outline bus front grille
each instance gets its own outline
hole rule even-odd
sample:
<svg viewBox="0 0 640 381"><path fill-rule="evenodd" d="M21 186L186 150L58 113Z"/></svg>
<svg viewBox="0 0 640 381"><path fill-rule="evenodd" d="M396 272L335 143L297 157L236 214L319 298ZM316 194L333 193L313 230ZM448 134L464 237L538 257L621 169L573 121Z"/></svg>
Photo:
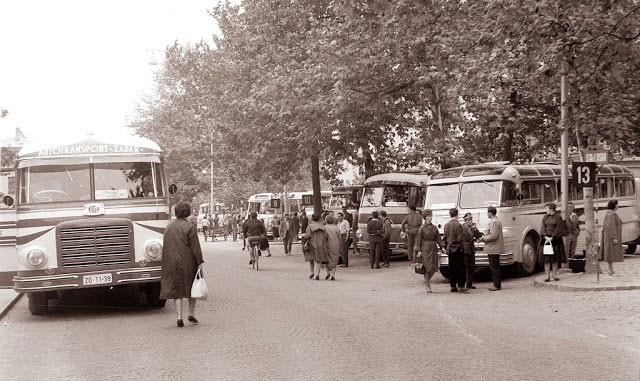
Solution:
<svg viewBox="0 0 640 381"><path fill-rule="evenodd" d="M59 226L57 235L58 241L60 268L61 272L82 271L87 271L93 268L97 269L125 267L133 263L133 252L132 229L130 223L125 223L121 220L114 223L103 222L97 223L91 221L83 225L78 223Z"/></svg>

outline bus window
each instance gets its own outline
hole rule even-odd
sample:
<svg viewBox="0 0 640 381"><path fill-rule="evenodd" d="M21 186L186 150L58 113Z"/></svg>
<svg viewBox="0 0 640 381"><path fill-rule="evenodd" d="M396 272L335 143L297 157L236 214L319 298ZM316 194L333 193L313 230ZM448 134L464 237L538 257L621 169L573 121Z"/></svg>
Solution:
<svg viewBox="0 0 640 381"><path fill-rule="evenodd" d="M632 180L627 178L616 178L615 181L615 197L632 196L635 194L634 189L634 184Z"/></svg>
<svg viewBox="0 0 640 381"><path fill-rule="evenodd" d="M384 188L380 187L366 187L363 196L361 205L365 207L374 207L381 206L384 192Z"/></svg>
<svg viewBox="0 0 640 381"><path fill-rule="evenodd" d="M546 203L553 202L557 200L556 185L554 181L545 181L541 183L542 193L543 197L542 202L546 204Z"/></svg>
<svg viewBox="0 0 640 381"><path fill-rule="evenodd" d="M460 208L479 208L491 206L499 206L500 190L500 181L493 181L489 182L483 181L485 182L463 183L460 195Z"/></svg>
<svg viewBox="0 0 640 381"><path fill-rule="evenodd" d="M408 206L407 204L409 196L409 187L401 185L386 185L384 189L383 198L383 206Z"/></svg>
<svg viewBox="0 0 640 381"><path fill-rule="evenodd" d="M423 189L421 187L413 186L409 188L409 193L408 206L412 206L421 207L424 205L424 197L425 197Z"/></svg>
<svg viewBox="0 0 640 381"><path fill-rule="evenodd" d="M536 204L540 204L542 200L540 193L540 183L532 181L526 181L521 184L521 192L523 195L523 205Z"/></svg>
<svg viewBox="0 0 640 381"><path fill-rule="evenodd" d="M614 193L613 184L613 178L598 178L596 186L596 198L606 198L613 197L613 191Z"/></svg>
<svg viewBox="0 0 640 381"><path fill-rule="evenodd" d="M435 185L427 187L427 197L426 208L437 210L448 209L456 207L458 200L460 185L456 183L455 184Z"/></svg>
<svg viewBox="0 0 640 381"><path fill-rule="evenodd" d="M508 181L504 181L502 185L502 189L501 206L515 206L519 204L518 195L518 191L515 183Z"/></svg>
<svg viewBox="0 0 640 381"><path fill-rule="evenodd" d="M155 197L153 176L152 173L152 163L146 162L114 162L110 163L94 163L95 195L97 200Z"/></svg>
<svg viewBox="0 0 640 381"><path fill-rule="evenodd" d="M81 165L53 165L29 167L20 169L20 203L40 203L74 201L85 201L91 199L90 172L88 163Z"/></svg>

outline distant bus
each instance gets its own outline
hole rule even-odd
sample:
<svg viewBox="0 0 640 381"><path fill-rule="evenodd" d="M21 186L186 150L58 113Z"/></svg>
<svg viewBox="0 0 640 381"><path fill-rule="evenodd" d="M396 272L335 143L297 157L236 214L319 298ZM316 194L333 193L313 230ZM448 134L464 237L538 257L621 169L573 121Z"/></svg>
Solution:
<svg viewBox="0 0 640 381"><path fill-rule="evenodd" d="M212 210L210 207L210 203L204 203L199 205L197 215L197 222L198 230L200 230L202 219L206 216L211 215L213 218L213 213L219 214L223 212L224 208L224 204L220 203L214 202L214 207Z"/></svg>
<svg viewBox="0 0 640 381"><path fill-rule="evenodd" d="M271 199L280 198L279 194L271 193L258 193L260 194L255 194L249 197L248 202L247 218L250 212L256 212L258 219L264 222L267 232L267 237L273 237L273 234L270 228L270 224L272 220L277 214L281 212L281 209L276 209L271 207Z"/></svg>
<svg viewBox="0 0 640 381"><path fill-rule="evenodd" d="M303 205L302 195L312 195L314 191L310 191L296 192L288 192L287 194L289 206L289 213L298 212L298 215L304 209L306 214L310 217L313 214L314 210L312 205ZM330 201L332 193L331 191L323 190L321 192L321 204L323 210L330 210Z"/></svg>
<svg viewBox="0 0 640 381"><path fill-rule="evenodd" d="M145 292L149 305L161 308L166 302L159 298L162 256L163 234L170 216L168 188L164 171L164 155L157 144L147 139L136 137L120 137L116 139L91 135L76 139L64 138L57 142L44 141L27 145L19 151L16 162L16 199L5 198L4 202L14 207L3 213L1 222L3 233L0 242L0 263L12 263L17 267L12 286L16 292L27 293L29 310L34 315L46 314L49 299L55 298L60 290L136 285ZM11 262L6 254L12 252Z"/></svg>
<svg viewBox="0 0 640 381"><path fill-rule="evenodd" d="M497 210L497 216L503 224L505 252L500 254L500 263L504 266L514 266L517 271L524 275L532 274L537 266L537 251L540 240L540 226L548 202L559 203L561 166L553 164L529 164L523 165L485 164L452 168L436 172L431 176L427 190L426 207L433 210L433 222L443 234L443 227L450 218L448 213L450 208L458 208L460 217L469 211L480 231L484 232L488 223L487 208L493 205ZM597 211L597 236L600 237L607 202L615 197L619 202L619 214L623 224L622 235L624 244L632 244L640 235L636 184L630 170L619 165L607 164L599 167L594 194L594 205ZM573 202L580 221L581 230L584 230L584 206L582 189L575 189L570 180L568 199ZM476 245L476 267L489 267L488 257L483 251L483 244ZM440 269L444 276L448 277L448 255L440 254ZM578 252L584 249L585 233L581 232L577 247Z"/></svg>
<svg viewBox="0 0 640 381"><path fill-rule="evenodd" d="M365 180L358 215L358 228L356 233L358 240L357 247L361 250L369 250L369 238L366 225L373 211L385 210L392 223L392 231L390 242L391 253L394 257L407 255L406 241L401 232L401 222L409 212L412 205L420 209L425 205L425 192L429 178L428 174L418 173L395 172L371 176Z"/></svg>

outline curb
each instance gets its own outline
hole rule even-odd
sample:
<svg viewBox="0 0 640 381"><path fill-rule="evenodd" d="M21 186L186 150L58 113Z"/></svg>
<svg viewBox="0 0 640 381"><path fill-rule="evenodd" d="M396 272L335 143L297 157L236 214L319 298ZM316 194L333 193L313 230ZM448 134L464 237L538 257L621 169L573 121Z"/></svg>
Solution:
<svg viewBox="0 0 640 381"><path fill-rule="evenodd" d="M2 312L0 312L0 319L4 318L4 317L20 299L23 297L24 293L17 293L15 298L6 306Z"/></svg>
<svg viewBox="0 0 640 381"><path fill-rule="evenodd" d="M540 282L534 279L534 287L539 287L549 289L555 289L561 291L618 291L633 290L640 289L640 284L633 285L615 286L571 286L556 282L553 283L549 282Z"/></svg>

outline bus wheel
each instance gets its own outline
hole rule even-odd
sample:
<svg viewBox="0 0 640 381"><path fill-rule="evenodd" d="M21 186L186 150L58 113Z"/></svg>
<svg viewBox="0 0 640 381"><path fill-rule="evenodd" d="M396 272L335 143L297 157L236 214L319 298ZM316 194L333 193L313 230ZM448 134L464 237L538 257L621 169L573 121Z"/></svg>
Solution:
<svg viewBox="0 0 640 381"><path fill-rule="evenodd" d="M38 293L28 293L28 306L29 310L32 315L43 315L47 313L48 307L48 300L46 292L40 292Z"/></svg>
<svg viewBox="0 0 640 381"><path fill-rule="evenodd" d="M636 250L637 246L636 244L630 244L626 246L628 247L627 248L625 252L627 254L634 254Z"/></svg>
<svg viewBox="0 0 640 381"><path fill-rule="evenodd" d="M450 270L448 266L446 267L443 266L439 268L441 275L446 279L450 279L451 275L451 274Z"/></svg>
<svg viewBox="0 0 640 381"><path fill-rule="evenodd" d="M517 264L517 271L519 275L525 276L529 276L535 272L537 257L536 245L533 243L533 239L529 236L525 238L522 249L522 262Z"/></svg>
<svg viewBox="0 0 640 381"><path fill-rule="evenodd" d="M154 283L151 283L146 286L144 290L145 295L149 306L153 308L164 308L166 301L165 299L160 299L160 289L161 284L158 282Z"/></svg>

